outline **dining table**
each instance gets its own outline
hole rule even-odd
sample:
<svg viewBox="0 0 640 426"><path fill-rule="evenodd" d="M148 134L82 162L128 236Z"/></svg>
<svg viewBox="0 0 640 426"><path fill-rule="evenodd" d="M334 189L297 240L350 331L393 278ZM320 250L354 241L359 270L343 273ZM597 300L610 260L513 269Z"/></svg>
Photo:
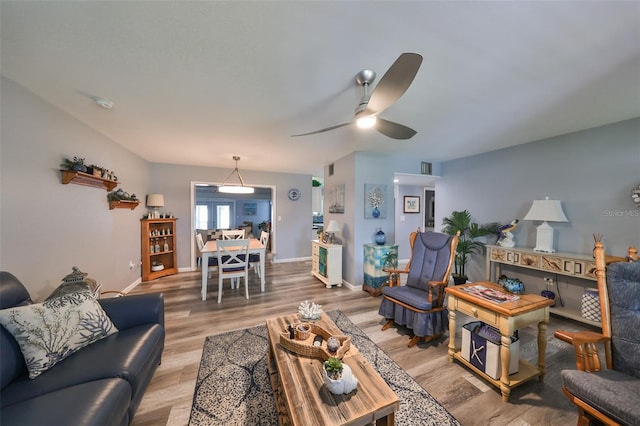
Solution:
<svg viewBox="0 0 640 426"><path fill-rule="evenodd" d="M265 288L265 263L266 247L261 243L259 239L251 238L249 244L249 248L248 250L249 254L259 254L260 260L259 264L260 272L260 281L261 292L264 292ZM217 255L217 240L210 240L212 241L207 241L204 247L201 251L201 265L208 265L209 258ZM205 301L207 293L208 267L202 267L202 287L201 291L202 295L202 300ZM235 247L228 247L228 251L233 251ZM241 249L238 245L238 251Z"/></svg>

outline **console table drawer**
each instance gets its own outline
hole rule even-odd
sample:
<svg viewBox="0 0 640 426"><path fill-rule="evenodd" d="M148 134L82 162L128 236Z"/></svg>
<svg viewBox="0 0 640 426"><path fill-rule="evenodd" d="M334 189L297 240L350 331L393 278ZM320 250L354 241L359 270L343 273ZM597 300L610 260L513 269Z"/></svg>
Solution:
<svg viewBox="0 0 640 426"><path fill-rule="evenodd" d="M471 316L480 320L490 325L494 326L498 326L498 319L496 313L485 309L475 304L459 299L457 299L455 309L467 315Z"/></svg>

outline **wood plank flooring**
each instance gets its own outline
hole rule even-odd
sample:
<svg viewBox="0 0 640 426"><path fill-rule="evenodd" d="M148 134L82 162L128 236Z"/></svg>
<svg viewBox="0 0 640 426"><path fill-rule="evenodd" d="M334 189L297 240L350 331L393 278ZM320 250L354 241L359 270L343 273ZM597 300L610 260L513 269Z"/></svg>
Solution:
<svg viewBox="0 0 640 426"><path fill-rule="evenodd" d="M227 279L221 305L217 303L217 277L210 278L207 301L202 301L200 295L200 272L182 273L141 284L129 294L163 292L165 300L166 343L162 361L144 396L133 421L133 426L158 425L184 425L188 423L194 387L205 337L222 332L263 324L267 318L296 312L299 302L310 300L323 305L324 310L340 309L392 358L464 425L571 425L577 422L577 412L560 390L560 369L572 368L575 364L572 348L552 337L556 328L579 330L587 327L579 323L552 317L547 334L547 371L545 382L531 381L513 390L509 404L502 402L499 390L476 376L471 371L457 363L449 363L447 355L448 334L436 341L407 348L409 332L402 328L392 328L382 333L380 329L384 321L377 313L380 300L364 292L335 287L328 289L319 281L310 275L311 262L266 264L266 287L264 293L260 293L259 278L250 272L250 300L243 298L244 290L231 290ZM535 363L537 355L534 326L520 330L522 356ZM459 325L469 322L458 318Z"/></svg>

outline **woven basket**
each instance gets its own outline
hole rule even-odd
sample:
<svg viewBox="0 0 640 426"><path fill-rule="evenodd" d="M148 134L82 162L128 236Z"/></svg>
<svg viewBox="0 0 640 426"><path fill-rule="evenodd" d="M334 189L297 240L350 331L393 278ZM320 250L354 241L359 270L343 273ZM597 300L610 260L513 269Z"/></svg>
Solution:
<svg viewBox="0 0 640 426"><path fill-rule="evenodd" d="M290 339L288 331L283 331L280 335L280 345L286 349L299 355L315 358L320 358L325 361L333 356L342 359L350 347L351 338L344 335L338 335L334 336L316 324L310 324L311 327L308 338L302 340ZM336 337L340 343L340 347L335 355L331 355L327 349L326 343L329 337ZM323 336L323 343L319 346L314 346L313 341L317 335ZM298 323L293 326L297 327Z"/></svg>

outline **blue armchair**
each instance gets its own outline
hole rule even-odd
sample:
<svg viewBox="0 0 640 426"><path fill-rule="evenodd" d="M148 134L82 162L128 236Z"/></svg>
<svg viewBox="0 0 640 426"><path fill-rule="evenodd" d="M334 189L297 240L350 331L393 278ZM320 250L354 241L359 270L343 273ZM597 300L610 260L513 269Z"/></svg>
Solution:
<svg viewBox="0 0 640 426"><path fill-rule="evenodd" d="M594 252L599 293L602 324L602 333L588 331L574 332L559 330L554 333L555 337L572 344L576 353L576 370L561 370L564 393L578 408L578 426L589 425L593 419L608 425L640 425L640 262L619 262L606 265L604 247L601 242L596 242ZM605 366L602 365L597 347L604 348Z"/></svg>
<svg viewBox="0 0 640 426"><path fill-rule="evenodd" d="M432 232L421 232L419 230L410 234L410 243L412 252L410 261L405 270L387 270L391 275L387 286L383 287L382 292L383 298L378 313L388 320L381 330L386 330L395 324L402 325L412 329L413 335L408 345L410 348L421 340L426 342L436 339L447 330L448 318L448 311L444 303L444 289L447 287L458 241L458 235L453 236ZM401 285L399 274L407 273L406 285Z"/></svg>

